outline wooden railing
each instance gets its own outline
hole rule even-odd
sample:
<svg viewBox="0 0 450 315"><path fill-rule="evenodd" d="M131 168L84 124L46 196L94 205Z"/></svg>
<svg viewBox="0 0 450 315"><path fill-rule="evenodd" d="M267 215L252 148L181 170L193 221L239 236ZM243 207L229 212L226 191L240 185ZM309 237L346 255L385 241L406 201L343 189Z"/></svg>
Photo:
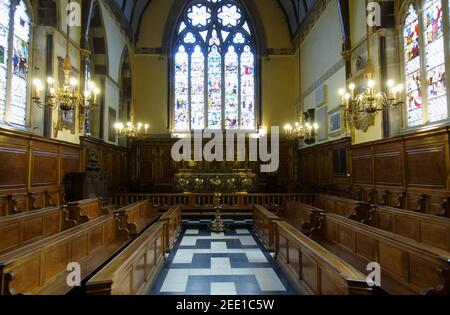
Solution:
<svg viewBox="0 0 450 315"><path fill-rule="evenodd" d="M168 209L174 206L180 206L184 209L197 209L210 208L214 206L214 194L210 193L193 193L171 194L129 193L117 195L112 196L110 202L117 206L124 206L146 200L149 200L151 205L160 209ZM220 204L223 208L252 209L253 205L258 205L270 208L276 208L282 206L287 200L302 202L308 204L314 204L315 195L302 193L282 194L231 193L226 193L221 196Z"/></svg>

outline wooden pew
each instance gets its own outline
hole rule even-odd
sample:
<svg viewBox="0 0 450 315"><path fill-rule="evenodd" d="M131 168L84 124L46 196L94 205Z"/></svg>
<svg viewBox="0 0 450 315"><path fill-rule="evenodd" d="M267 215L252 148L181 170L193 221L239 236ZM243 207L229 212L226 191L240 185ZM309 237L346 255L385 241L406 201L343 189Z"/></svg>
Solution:
<svg viewBox="0 0 450 315"><path fill-rule="evenodd" d="M328 213L332 213L340 215L360 222L365 222L370 216L370 212L373 210L369 203L328 195L318 194L320 195L316 195L315 204L316 207L323 210Z"/></svg>
<svg viewBox="0 0 450 315"><path fill-rule="evenodd" d="M268 250L273 251L275 248L275 222L281 219L275 214L263 207L254 205L253 208L253 226L255 231L262 241Z"/></svg>
<svg viewBox="0 0 450 315"><path fill-rule="evenodd" d="M100 198L93 198L69 203L63 207L64 215L64 219L66 226L66 228L70 228L79 225L79 224L88 222L88 221L110 213L109 209L103 206L102 199Z"/></svg>
<svg viewBox="0 0 450 315"><path fill-rule="evenodd" d="M357 268L362 272L365 272L368 262L378 262L382 269L381 287L390 294L449 294L450 274L450 253L434 247L419 243L401 236L360 223L338 215L326 213L324 223L312 238L321 245Z"/></svg>
<svg viewBox="0 0 450 315"><path fill-rule="evenodd" d="M134 236L138 235L150 225L158 219L158 213L157 209L152 207L148 201L145 201L137 203L112 211L118 219L118 228L120 231L124 231L127 235Z"/></svg>
<svg viewBox="0 0 450 315"><path fill-rule="evenodd" d="M286 222L280 221L275 221L277 242L276 251L276 260L284 269L296 285L299 292L308 294L325 295L369 295L373 292L366 282L366 276L341 259L330 252L297 230Z"/></svg>
<svg viewBox="0 0 450 315"><path fill-rule="evenodd" d="M164 239L165 223L161 222L157 222L148 228L123 251L86 283L85 289L88 295L142 295L147 294L157 275L164 262L165 246Z"/></svg>
<svg viewBox="0 0 450 315"><path fill-rule="evenodd" d="M281 220L285 221L307 236L311 235L314 231L316 229L320 226L323 219L322 215L324 211L315 207L301 202L293 201L287 201L283 207L279 208L277 213Z"/></svg>
<svg viewBox="0 0 450 315"><path fill-rule="evenodd" d="M371 218L367 223L377 228L421 242L450 252L450 219L446 218L442 218L435 215L426 214L388 207L380 206L376 206Z"/></svg>
<svg viewBox="0 0 450 315"><path fill-rule="evenodd" d="M116 218L111 214L93 220L71 229L11 252L0 257L0 295L38 294L53 295L60 295L68 293L72 288L67 285L66 278L69 273L66 270L70 262L80 263L82 279L86 279L90 273L100 267L118 252L125 245L129 242L128 238L124 238L117 230Z"/></svg>
<svg viewBox="0 0 450 315"><path fill-rule="evenodd" d="M159 222L163 222L166 224L165 241L165 248L168 252L173 246L176 241L178 235L181 230L181 206L175 206L167 211L159 218Z"/></svg>
<svg viewBox="0 0 450 315"><path fill-rule="evenodd" d="M58 233L62 231L62 212L60 207L54 207L17 214L4 217L0 217L0 255L5 253L7 251L15 249L33 242Z"/></svg>

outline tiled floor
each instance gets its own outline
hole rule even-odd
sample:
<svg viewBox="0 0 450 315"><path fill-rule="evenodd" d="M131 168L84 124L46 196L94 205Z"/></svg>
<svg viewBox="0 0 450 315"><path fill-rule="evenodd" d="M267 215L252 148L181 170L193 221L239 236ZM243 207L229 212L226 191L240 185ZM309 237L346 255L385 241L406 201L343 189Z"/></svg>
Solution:
<svg viewBox="0 0 450 315"><path fill-rule="evenodd" d="M171 295L284 295L295 294L294 290L278 268L271 255L264 249L259 241L251 232L251 226L240 224L226 232L217 234L207 231L205 224L203 229L198 225L184 230L168 259L150 294Z"/></svg>

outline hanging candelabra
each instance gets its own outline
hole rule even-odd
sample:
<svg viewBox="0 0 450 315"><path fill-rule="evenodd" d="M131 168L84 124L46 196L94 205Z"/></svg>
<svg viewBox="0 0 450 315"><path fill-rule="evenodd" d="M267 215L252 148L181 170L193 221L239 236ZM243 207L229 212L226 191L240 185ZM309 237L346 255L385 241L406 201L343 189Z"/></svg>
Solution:
<svg viewBox="0 0 450 315"><path fill-rule="evenodd" d="M376 82L373 78L374 70L371 60L370 37L369 26L367 29L367 58L366 71L365 75L367 80L365 89L359 94L355 94L356 88L355 83L350 83L347 89L340 89L338 93L341 97L341 107L344 112L345 121L350 129L356 129L366 132L368 128L374 125L376 116L383 111L399 107L403 104L402 98L403 84L395 84L394 80L386 80L387 92L377 89Z"/></svg>
<svg viewBox="0 0 450 315"><path fill-rule="evenodd" d="M313 138L319 129L319 125L315 122L311 123L309 122L305 122L305 121L302 114L298 121L293 124L289 123L284 126L284 130L285 132L286 138L293 140L294 139L302 140L306 139Z"/></svg>
<svg viewBox="0 0 450 315"><path fill-rule="evenodd" d="M47 87L45 95L42 94L45 89L43 82L39 79L33 79L33 88L32 99L35 105L41 108L48 108L52 110L58 108L63 111L73 111L78 107L83 112L87 109L93 109L98 106L97 101L100 90L94 82L87 82L83 85L85 86L83 93L79 91L79 83L76 78L71 76L72 68L71 60L69 55L70 35L70 26L68 23L67 27L66 50L66 54L63 65L64 79L60 88L56 87L54 78L50 77L47 78ZM42 102L42 96L45 96L46 101Z"/></svg>
<svg viewBox="0 0 450 315"><path fill-rule="evenodd" d="M150 125L146 123L145 124L141 123L135 123L135 113L133 103L131 104L130 113L130 121L128 121L125 126L125 124L121 122L117 122L114 126L115 129L119 137L134 138L142 137L146 135L148 135Z"/></svg>

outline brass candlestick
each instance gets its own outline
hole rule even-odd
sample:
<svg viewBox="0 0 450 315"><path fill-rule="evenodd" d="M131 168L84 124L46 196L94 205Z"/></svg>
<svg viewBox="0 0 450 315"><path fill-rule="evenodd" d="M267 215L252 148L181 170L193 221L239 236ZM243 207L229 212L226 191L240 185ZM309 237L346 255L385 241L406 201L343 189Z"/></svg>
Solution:
<svg viewBox="0 0 450 315"><path fill-rule="evenodd" d="M220 233L224 232L228 230L227 226L223 224L223 221L221 217L221 210L222 208L220 204L221 194L219 191L222 183L221 179L217 177L211 180L211 185L215 186L216 190L214 197L214 209L216 210L215 219L213 223L209 226L209 230L212 232L216 233Z"/></svg>

